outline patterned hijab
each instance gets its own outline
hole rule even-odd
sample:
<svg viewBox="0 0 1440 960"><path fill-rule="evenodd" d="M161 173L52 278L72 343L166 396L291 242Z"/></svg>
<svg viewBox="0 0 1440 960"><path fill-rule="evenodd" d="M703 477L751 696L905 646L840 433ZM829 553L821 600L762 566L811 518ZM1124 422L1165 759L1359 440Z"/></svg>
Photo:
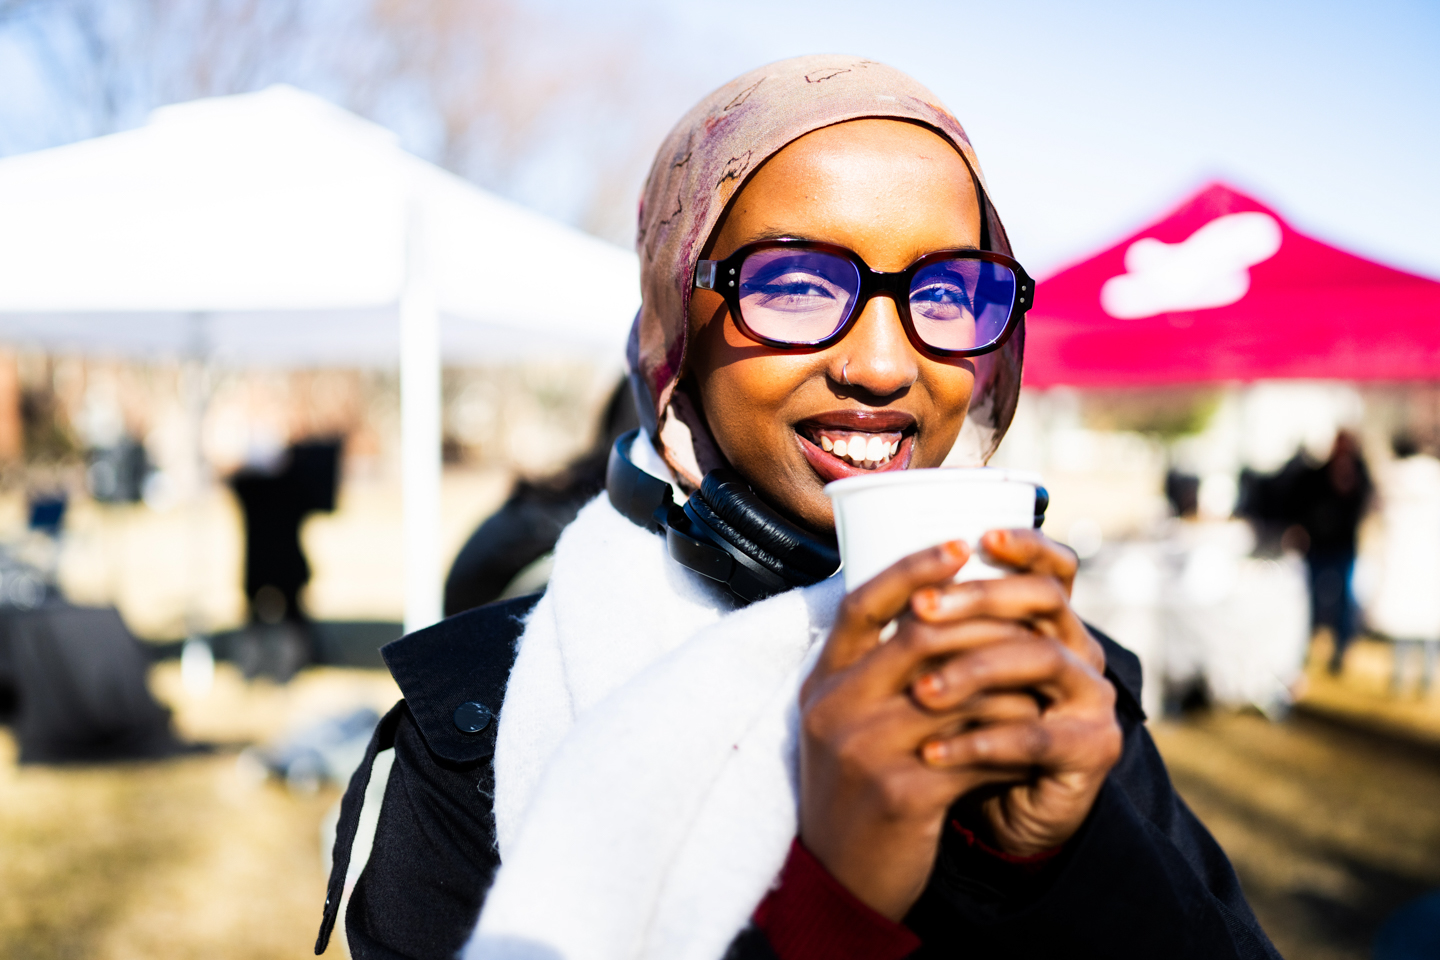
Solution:
<svg viewBox="0 0 1440 960"><path fill-rule="evenodd" d="M697 488L705 472L724 463L696 401L677 387L686 368L689 302L694 268L730 200L763 162L799 137L823 127L861 118L888 118L918 122L944 137L964 158L982 194L983 244L993 251L1011 255L1008 239L986 189L977 158L961 125L928 90L897 70L875 62L849 56L815 55L780 61L745 74L708 95L677 124L658 151L642 195L637 238L643 301L631 332L628 359L640 415L664 458L684 485ZM974 359L977 383L951 460L975 466L985 462L998 445L1013 417L1020 387L1024 332L1021 324L1001 350Z"/></svg>

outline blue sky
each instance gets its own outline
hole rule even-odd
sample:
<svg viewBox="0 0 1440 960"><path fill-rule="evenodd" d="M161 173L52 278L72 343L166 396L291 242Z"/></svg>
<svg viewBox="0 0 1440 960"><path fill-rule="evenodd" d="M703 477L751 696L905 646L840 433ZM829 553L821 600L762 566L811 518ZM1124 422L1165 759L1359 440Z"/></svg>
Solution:
<svg viewBox="0 0 1440 960"><path fill-rule="evenodd" d="M740 0L711 2L628 0L667 24L701 89L765 61L807 52L854 51L911 72L952 108L970 133L1021 259L1042 274L1088 253L1146 221L1207 179L1222 178L1270 203L1299 228L1354 251L1440 279L1440 4L1383 0L1360 3L1205 2L1163 3L960 2L827 0L823 3Z"/></svg>
<svg viewBox="0 0 1440 960"><path fill-rule="evenodd" d="M515 41L533 48L536 63L564 62L567 44L607 44L639 66L623 94L647 120L615 135L640 138L626 172L597 174L584 151L593 143L558 126L554 140L507 189L515 198L574 221L602 175L617 196L634 196L663 129L709 89L758 64L802 53L847 52L885 61L916 76L953 109L972 137L1020 259L1042 276L1121 237L1211 178L1224 179L1274 206L1302 231L1383 261L1440 279L1440 1L1372 0L1366 3L1292 2L1058 2L1047 0L977 3L966 0L703 0L523 0L532 24ZM17 50L0 40L0 150L29 149L66 139L64 122L29 82ZM389 117L416 152L427 154L424 118ZM326 10L358 10L360 0L328 0ZM609 230L620 241L629 228L623 222Z"/></svg>

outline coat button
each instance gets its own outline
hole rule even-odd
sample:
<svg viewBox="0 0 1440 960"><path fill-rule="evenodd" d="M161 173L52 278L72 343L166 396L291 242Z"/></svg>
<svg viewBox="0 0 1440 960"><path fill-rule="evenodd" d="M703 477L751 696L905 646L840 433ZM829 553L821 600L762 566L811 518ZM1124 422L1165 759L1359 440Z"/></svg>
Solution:
<svg viewBox="0 0 1440 960"><path fill-rule="evenodd" d="M471 701L462 704L456 709L453 718L456 727L464 733L471 734L482 732L491 722L493 715L486 706L478 702Z"/></svg>

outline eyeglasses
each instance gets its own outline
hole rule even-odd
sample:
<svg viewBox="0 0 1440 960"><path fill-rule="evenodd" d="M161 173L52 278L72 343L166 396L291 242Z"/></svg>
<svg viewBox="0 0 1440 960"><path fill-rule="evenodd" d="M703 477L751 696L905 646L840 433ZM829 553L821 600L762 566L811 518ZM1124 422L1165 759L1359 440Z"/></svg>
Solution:
<svg viewBox="0 0 1440 960"><path fill-rule="evenodd" d="M722 261L702 260L696 265L694 287L720 292L741 332L759 343L781 349L823 349L843 339L872 297L881 292L892 297L909 340L922 352L943 357L971 357L991 352L1002 346L1033 301L1034 282L1015 260L998 253L970 249L935 252L920 258L903 271L888 273L873 270L855 253L841 246L796 239L775 239L746 244Z"/></svg>

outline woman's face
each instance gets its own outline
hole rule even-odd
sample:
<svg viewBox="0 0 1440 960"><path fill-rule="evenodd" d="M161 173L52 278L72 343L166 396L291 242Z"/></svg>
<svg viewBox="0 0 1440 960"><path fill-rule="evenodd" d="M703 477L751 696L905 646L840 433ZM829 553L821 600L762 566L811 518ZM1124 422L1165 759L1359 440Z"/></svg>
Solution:
<svg viewBox="0 0 1440 960"><path fill-rule="evenodd" d="M957 438L974 386L974 363L961 359L934 359L917 351L907 338L894 302L884 294L873 297L847 335L829 348L817 351L771 349L748 339L731 321L721 295L696 288L690 303L691 344L689 367L698 386L706 418L724 456L766 500L817 530L833 529L831 505L821 488L832 480L879 470L939 466ZM809 133L770 158L741 190L721 224L706 258L723 259L747 242L784 236L836 244L856 252L871 268L894 273L932 251L979 246L980 228L976 191L964 161L949 143L926 128L900 121L869 119L846 122Z"/></svg>

